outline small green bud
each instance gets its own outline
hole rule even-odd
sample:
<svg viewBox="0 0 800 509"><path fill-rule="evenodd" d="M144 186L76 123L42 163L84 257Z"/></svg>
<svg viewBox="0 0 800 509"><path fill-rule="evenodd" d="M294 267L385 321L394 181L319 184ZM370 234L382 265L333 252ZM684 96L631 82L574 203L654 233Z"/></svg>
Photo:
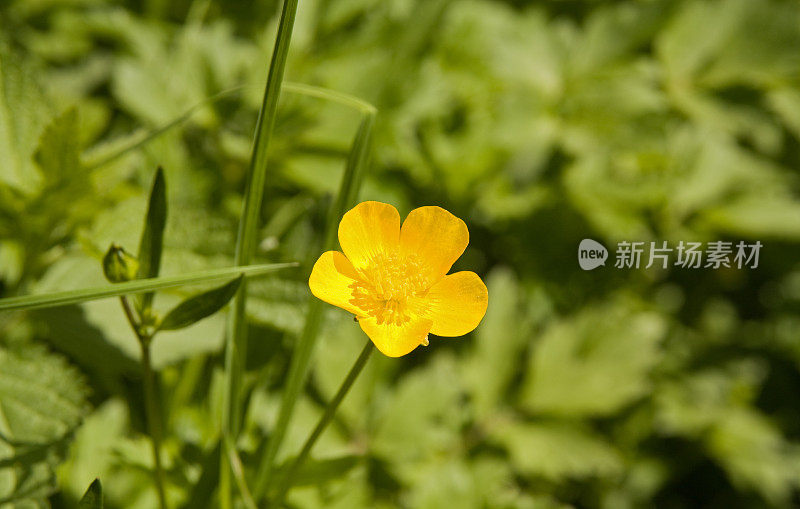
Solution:
<svg viewBox="0 0 800 509"><path fill-rule="evenodd" d="M105 276L111 283L118 283L132 280L136 278L139 265L138 260L120 246L112 243L103 259L103 268Z"/></svg>

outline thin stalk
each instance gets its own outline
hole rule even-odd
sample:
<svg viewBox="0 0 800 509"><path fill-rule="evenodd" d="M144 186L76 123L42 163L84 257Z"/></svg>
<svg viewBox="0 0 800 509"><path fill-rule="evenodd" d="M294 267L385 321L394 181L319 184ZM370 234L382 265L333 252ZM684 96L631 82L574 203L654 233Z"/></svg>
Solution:
<svg viewBox="0 0 800 509"><path fill-rule="evenodd" d="M274 499L275 506L280 507L288 491L291 487L295 476L307 458L316 442L331 421L341 403L366 364L371 354L374 349L371 340L368 339L363 349L333 398L328 404L316 426L305 442L300 452L290 465Z"/></svg>
<svg viewBox="0 0 800 509"><path fill-rule="evenodd" d="M130 136L131 140L127 142L123 147L116 148L109 153L103 154L92 153L93 151L85 152L82 156L87 172L96 169L116 160L125 155L143 146L154 139L189 119L194 113L211 104L230 95L238 92L246 88L242 86L237 86L220 92L192 106L179 116L168 122L148 132L142 132L138 137L135 133Z"/></svg>
<svg viewBox="0 0 800 509"><path fill-rule="evenodd" d="M268 73L263 101L256 125L254 145L247 176L245 198L237 236L235 255L235 265L248 265L253 258L266 177L268 148L275 122L278 102L297 8L298 0L284 0L275 44ZM247 285L245 280L234 298L229 318L225 350L225 366L223 384L223 398L221 432L235 444L234 438L238 435L242 419L240 387L247 346L247 327L245 313ZM220 502L223 507L230 507L231 501L230 466L227 455L221 452Z"/></svg>
<svg viewBox="0 0 800 509"><path fill-rule="evenodd" d="M154 461L155 465L156 485L159 501L159 506L163 509L167 508L164 485L164 473L160 455L162 433L161 426L161 418L156 397L155 380L155 374L152 368L150 353L150 338L146 337L140 342L142 353L142 363L144 374L144 379L145 397L147 408L146 414L151 441Z"/></svg>
<svg viewBox="0 0 800 509"><path fill-rule="evenodd" d="M288 427L295 405L308 373L311 356L321 327L325 308L323 302L317 299L312 299L309 304L304 327L293 354L275 427L270 436L266 451L260 462L253 494L258 502L265 494L274 470L274 461ZM346 211L351 208L356 200L370 152L371 136L376 114L375 110L371 109L364 114L352 147L336 200L329 214L324 234L323 251L333 249L336 241L337 224Z"/></svg>
<svg viewBox="0 0 800 509"><path fill-rule="evenodd" d="M244 467L240 458L237 452L234 443L233 445L227 436L224 440L224 447L227 453L234 479L242 497L242 500L247 509L257 509L257 506L248 488L244 473Z"/></svg>
<svg viewBox="0 0 800 509"><path fill-rule="evenodd" d="M160 455L162 437L161 418L156 395L155 378L155 373L152 367L150 351L150 345L152 341L152 335L143 334L137 321L132 307L125 296L121 296L120 300L126 316L140 344L142 356L143 379L145 395L146 417L148 432L151 439L152 450L155 468L155 482L160 508L167 509L167 505L164 486L164 473Z"/></svg>

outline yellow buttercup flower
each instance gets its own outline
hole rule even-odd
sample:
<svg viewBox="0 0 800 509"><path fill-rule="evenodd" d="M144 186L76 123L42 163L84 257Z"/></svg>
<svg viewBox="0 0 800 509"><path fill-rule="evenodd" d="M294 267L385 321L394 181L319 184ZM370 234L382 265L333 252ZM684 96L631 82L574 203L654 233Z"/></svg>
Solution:
<svg viewBox="0 0 800 509"><path fill-rule="evenodd" d="M391 358L405 355L421 344L428 345L428 333L440 336L461 336L473 330L484 316L488 302L487 288L476 273L463 271L447 275L451 267L464 251L470 238L465 222L440 207L428 206L414 209L402 224L397 210L392 205L372 201L361 203L344 215L337 230L342 252L326 251L314 265L309 281L310 290L317 298L353 313L361 327L380 351Z"/></svg>

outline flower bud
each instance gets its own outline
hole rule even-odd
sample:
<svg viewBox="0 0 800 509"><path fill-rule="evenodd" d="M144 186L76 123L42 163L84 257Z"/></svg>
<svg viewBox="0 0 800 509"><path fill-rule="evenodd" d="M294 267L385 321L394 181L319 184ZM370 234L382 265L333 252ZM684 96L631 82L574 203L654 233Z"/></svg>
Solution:
<svg viewBox="0 0 800 509"><path fill-rule="evenodd" d="M132 280L136 278L139 264L138 260L120 246L112 243L103 259L103 269L105 277L112 283L118 283Z"/></svg>

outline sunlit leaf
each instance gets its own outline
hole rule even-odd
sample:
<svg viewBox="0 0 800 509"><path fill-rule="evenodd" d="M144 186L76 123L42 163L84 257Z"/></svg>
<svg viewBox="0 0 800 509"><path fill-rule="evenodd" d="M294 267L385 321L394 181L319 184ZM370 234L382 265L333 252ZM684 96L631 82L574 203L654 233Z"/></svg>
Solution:
<svg viewBox="0 0 800 509"><path fill-rule="evenodd" d="M646 312L634 312L618 301L581 311L579 315L552 324L538 340L531 352L523 389L522 404L531 411L559 415L606 415L614 412L649 391L649 371L660 359L659 343L664 332L664 323L658 315Z"/></svg>
<svg viewBox="0 0 800 509"><path fill-rule="evenodd" d="M103 498L102 485L99 479L95 479L91 484L84 495L79 502L79 509L102 509L104 505L103 502Z"/></svg>
<svg viewBox="0 0 800 509"><path fill-rule="evenodd" d="M167 214L166 189L163 170L160 166L156 171L148 201L148 207L145 220L145 224L139 246L138 256L139 268L136 276L140 279L152 278L158 276L162 257L164 229L166 224ZM142 296L141 309L149 309L154 295L151 291Z"/></svg>
<svg viewBox="0 0 800 509"><path fill-rule="evenodd" d="M0 485L0 506L5 503L20 504L26 501L43 501L54 489L54 467L62 460L72 436L88 408L85 398L87 391L82 377L61 358L48 353L41 347L26 346L21 348L7 349L0 346L0 413L3 417L3 426L0 435L0 479L5 479Z"/></svg>
<svg viewBox="0 0 800 509"><path fill-rule="evenodd" d="M239 278L219 287L189 298L185 300L168 312L158 326L158 330L172 330L186 327L216 312L226 305L238 290L245 276L240 276Z"/></svg>

